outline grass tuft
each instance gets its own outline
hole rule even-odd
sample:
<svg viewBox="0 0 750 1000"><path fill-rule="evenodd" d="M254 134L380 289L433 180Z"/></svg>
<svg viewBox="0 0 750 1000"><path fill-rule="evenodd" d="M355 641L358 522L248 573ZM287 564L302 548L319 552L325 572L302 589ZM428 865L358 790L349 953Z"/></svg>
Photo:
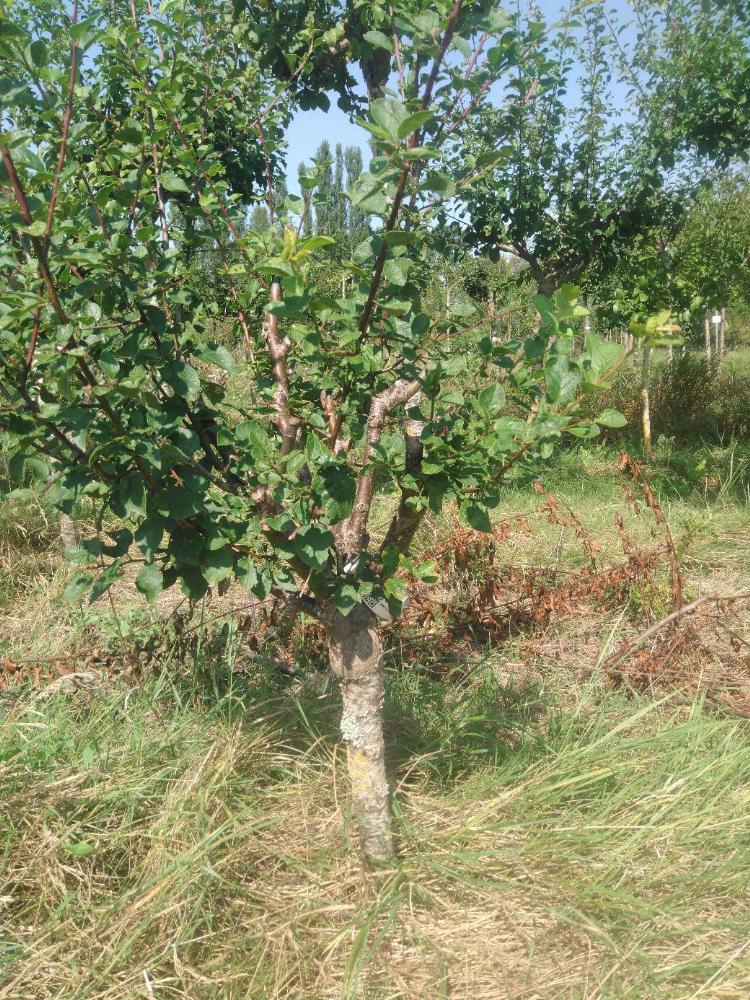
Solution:
<svg viewBox="0 0 750 1000"><path fill-rule="evenodd" d="M439 700L433 680L389 674L389 706L415 725L395 728L396 805L402 857L398 870L376 890L363 884L353 847L342 753L334 741L335 705L321 699L320 680L303 684L294 699L270 699L247 679L212 704L159 678L140 690L108 687L78 698L60 692L14 707L2 731L3 944L1 997L84 1000L132 997L238 998L439 997L745 997L750 987L747 884L750 801L750 726L705 715L699 705L674 711L666 703L628 698L591 683L573 707L547 698L543 714L529 690L511 689L487 667L483 677Z"/></svg>

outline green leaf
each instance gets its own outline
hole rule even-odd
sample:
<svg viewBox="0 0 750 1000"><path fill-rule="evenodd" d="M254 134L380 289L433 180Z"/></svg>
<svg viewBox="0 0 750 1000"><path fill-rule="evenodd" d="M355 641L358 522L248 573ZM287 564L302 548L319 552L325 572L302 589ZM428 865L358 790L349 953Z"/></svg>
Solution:
<svg viewBox="0 0 750 1000"><path fill-rule="evenodd" d="M169 363L164 370L164 380L174 391L176 395L190 401L194 400L199 395L201 386L200 377L197 371L185 362L175 360Z"/></svg>
<svg viewBox="0 0 750 1000"><path fill-rule="evenodd" d="M94 851L94 847L89 842L81 841L62 845L64 849L69 855L75 859L80 859L89 855Z"/></svg>
<svg viewBox="0 0 750 1000"><path fill-rule="evenodd" d="M100 574L98 578L94 581L89 597L89 604L93 604L97 600L120 578L124 575L120 567L121 559L117 559Z"/></svg>
<svg viewBox="0 0 750 1000"><path fill-rule="evenodd" d="M234 372L236 368L235 361L230 351L222 345L210 344L197 352L197 356L204 362L215 365L230 373Z"/></svg>
<svg viewBox="0 0 750 1000"><path fill-rule="evenodd" d="M423 181L419 186L421 190L429 191L438 194L447 199L452 197L455 194L456 188L454 181L446 173L435 171L429 171Z"/></svg>
<svg viewBox="0 0 750 1000"><path fill-rule="evenodd" d="M215 586L231 574L233 567L233 557L232 550L227 546L204 553L201 560L202 574L210 586Z"/></svg>
<svg viewBox="0 0 750 1000"><path fill-rule="evenodd" d="M135 581L137 589L146 597L149 602L153 602L158 595L163 589L163 573L155 564L151 563L143 566L137 575Z"/></svg>
<svg viewBox="0 0 750 1000"><path fill-rule="evenodd" d="M575 426L568 428L568 433L572 436L581 439L593 439L599 435L600 430L596 423L590 423ZM542 457L549 457L553 451L551 443L547 442L549 446L545 453ZM544 445L541 450L545 452Z"/></svg>
<svg viewBox="0 0 750 1000"><path fill-rule="evenodd" d="M373 47L383 49L391 53L393 52L393 46L391 40L383 32L375 30L364 32L363 39L373 46Z"/></svg>
<svg viewBox="0 0 750 1000"><path fill-rule="evenodd" d="M208 591L208 584L203 575L197 567L188 567L186 566L179 569L180 585L183 592L190 600L195 601L202 599Z"/></svg>
<svg viewBox="0 0 750 1000"><path fill-rule="evenodd" d="M407 581L400 578L391 577L384 582L383 588L386 595L399 602L403 602L407 594L408 588Z"/></svg>
<svg viewBox="0 0 750 1000"><path fill-rule="evenodd" d="M489 419L498 414L504 408L506 399L505 392L502 385L497 383L487 387L474 399L472 399L472 404L477 411L483 416Z"/></svg>
<svg viewBox="0 0 750 1000"><path fill-rule="evenodd" d="M47 46L44 40L38 39L30 42L29 50L33 64L38 67L42 67L46 65L48 57L48 53Z"/></svg>
<svg viewBox="0 0 750 1000"><path fill-rule="evenodd" d="M386 259L384 266L384 274L388 281L399 287L405 285L407 281L410 262L408 259L400 257Z"/></svg>
<svg viewBox="0 0 750 1000"><path fill-rule="evenodd" d="M202 513L205 508L205 502L202 494L186 485L170 482L166 487L160 490L157 496L157 509L166 516L174 518L185 518Z"/></svg>
<svg viewBox="0 0 750 1000"><path fill-rule="evenodd" d="M27 226L19 226L20 231L34 237L40 237L44 235L46 226L45 222L41 220L38 220Z"/></svg>
<svg viewBox="0 0 750 1000"><path fill-rule="evenodd" d="M476 308L473 304L457 302L450 306L450 312L451 316L457 316L461 318L465 318L471 316L476 312Z"/></svg>
<svg viewBox="0 0 750 1000"><path fill-rule="evenodd" d="M591 360L591 370L597 374L601 374L609 370L623 354L623 349L621 345L605 340L594 333L590 332L585 335L585 349Z"/></svg>
<svg viewBox="0 0 750 1000"><path fill-rule="evenodd" d="M333 604L342 615L347 616L358 603L358 592L355 586L349 583L345 583L338 586L334 591L332 597Z"/></svg>
<svg viewBox="0 0 750 1000"><path fill-rule="evenodd" d="M627 424L627 419L620 411L613 409L605 409L595 418L597 423L603 426L611 428L621 428Z"/></svg>
<svg viewBox="0 0 750 1000"><path fill-rule="evenodd" d="M74 603L81 600L84 594L90 589L94 582L93 577L89 574L81 572L75 574L64 590L63 596L65 601L69 603Z"/></svg>
<svg viewBox="0 0 750 1000"><path fill-rule="evenodd" d="M190 189L187 185L184 180L172 171L165 171L158 176L162 187L168 191L172 192L189 193Z"/></svg>
<svg viewBox="0 0 750 1000"><path fill-rule="evenodd" d="M555 355L547 360L545 364L545 371L547 390L547 395L552 403L566 403L572 399L580 382L580 374L577 368L572 367L567 355Z"/></svg>
<svg viewBox="0 0 750 1000"><path fill-rule="evenodd" d="M422 238L418 232L412 231L391 230L384 234L383 239L385 243L388 247L412 245L416 243Z"/></svg>
<svg viewBox="0 0 750 1000"><path fill-rule="evenodd" d="M322 569L327 565L329 553L334 541L332 533L315 524L311 524L299 530L294 539L294 551L307 565L314 569Z"/></svg>
<svg viewBox="0 0 750 1000"><path fill-rule="evenodd" d="M407 115L399 125L397 131L398 138L401 139L405 138L434 117L434 113L428 110L424 110Z"/></svg>
<svg viewBox="0 0 750 1000"><path fill-rule="evenodd" d="M239 583L246 591L253 592L257 586L259 581L258 573L255 564L248 558L243 558L237 561L236 570L236 576Z"/></svg>
<svg viewBox="0 0 750 1000"><path fill-rule="evenodd" d="M490 533L492 529L490 518L486 507L474 501L466 501L461 504L460 513L466 523L475 530L486 533Z"/></svg>
<svg viewBox="0 0 750 1000"><path fill-rule="evenodd" d="M120 370L120 363L111 351L105 350L99 355L99 366L106 375L112 378L116 377Z"/></svg>
<svg viewBox="0 0 750 1000"><path fill-rule="evenodd" d="M412 571L415 577L421 581L429 584L436 583L439 579L439 575L435 562L427 561L413 566Z"/></svg>
<svg viewBox="0 0 750 1000"><path fill-rule="evenodd" d="M311 237L300 242L297 247L297 252L309 252L324 247L336 244L336 240L330 236L320 235Z"/></svg>
<svg viewBox="0 0 750 1000"><path fill-rule="evenodd" d="M341 521L351 513L354 504L356 485L354 471L342 463L330 463L320 467L313 481L313 489L317 493L326 521L331 524L335 524Z"/></svg>
<svg viewBox="0 0 750 1000"><path fill-rule="evenodd" d="M382 129L394 143L400 140L399 130L407 119L407 112L403 104L394 98L387 97L377 99L371 103L369 111L371 120Z"/></svg>
<svg viewBox="0 0 750 1000"><path fill-rule="evenodd" d="M360 175L350 193L349 197L353 205L370 214L382 214L387 209L387 202L383 190L385 179L368 172L364 172Z"/></svg>
<svg viewBox="0 0 750 1000"><path fill-rule="evenodd" d="M268 432L268 426L253 420L244 420L235 429L236 441L241 445L246 446L246 450L253 456L257 463L261 463L267 460L273 451L273 445Z"/></svg>
<svg viewBox="0 0 750 1000"><path fill-rule="evenodd" d="M294 277L295 273L294 268L291 263L283 258L274 257L276 258L269 258L260 262L256 266L257 270L271 276Z"/></svg>
<svg viewBox="0 0 750 1000"><path fill-rule="evenodd" d="M180 525L172 528L169 539L168 551L177 566L196 566L200 564L205 544L203 537L193 527Z"/></svg>
<svg viewBox="0 0 750 1000"><path fill-rule="evenodd" d="M124 476L114 490L110 500L110 506L117 515L124 518L136 517L145 515L146 493L144 483L139 473L133 472Z"/></svg>

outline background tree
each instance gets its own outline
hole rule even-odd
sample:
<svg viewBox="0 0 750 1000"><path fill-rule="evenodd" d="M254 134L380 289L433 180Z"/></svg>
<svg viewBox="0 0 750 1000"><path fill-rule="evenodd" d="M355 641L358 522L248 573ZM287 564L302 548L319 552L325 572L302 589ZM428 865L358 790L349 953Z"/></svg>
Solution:
<svg viewBox="0 0 750 1000"><path fill-rule="evenodd" d="M338 143L332 158L330 144L324 139L319 146L311 164L300 166L300 172L317 178L314 198L315 230L316 234L334 235L340 243L341 250L351 252L369 233L369 223L366 215L347 198L347 191L352 190L363 170L362 151L356 146L343 147Z"/></svg>
<svg viewBox="0 0 750 1000"><path fill-rule="evenodd" d="M520 47L515 94L506 104L483 108L476 134L476 152L486 154L506 143L498 165L468 198L469 230L479 248L515 255L526 263L541 292L547 294L567 281L578 281L592 265L606 272L634 242L648 242L657 228L668 243L674 238L681 213L715 168L725 165L728 156L746 148L744 99L724 118L706 113L705 95L715 93L716 71L699 53L713 51L730 26L736 30L720 65L732 68L732 80L739 86L746 70L747 54L737 54L747 37L746 19L739 17L737 4L709 5L711 14L699 15L696 4L663 5L640 2L635 5L636 24L618 23L603 6L589 6L579 10L580 29L565 26L546 34L534 12L516 17ZM626 92L632 116L622 110L614 92Z"/></svg>
<svg viewBox="0 0 750 1000"><path fill-rule="evenodd" d="M353 202L348 205L347 214L347 233L350 249L354 248L369 235L369 221L367 215ZM363 159L361 149L356 146L347 146L344 152L346 175L347 190L352 190L363 170Z"/></svg>
<svg viewBox="0 0 750 1000"><path fill-rule="evenodd" d="M674 150L664 161L669 168L681 155L694 153L725 168L735 157L747 158L750 142L750 11L744 0L717 0L701 3L683 0L662 4L647 0L639 0L633 6L636 19L637 36L632 69L643 81L641 85L649 93L650 115L643 123L647 141L664 154Z"/></svg>
<svg viewBox="0 0 750 1000"><path fill-rule="evenodd" d="M250 210L249 224L251 229L260 234L265 233L269 226L268 209L266 205L262 204L257 204Z"/></svg>
<svg viewBox="0 0 750 1000"><path fill-rule="evenodd" d="M323 140L318 148L314 161L314 165L317 181L315 212L315 231L317 235L334 233L338 214L338 204L341 199L341 192L334 189L333 159L330 145L327 140Z"/></svg>
<svg viewBox="0 0 750 1000"><path fill-rule="evenodd" d="M653 187L660 179L651 172L645 175L640 138L635 129L623 124L610 88L617 69L616 48L609 33L605 13L599 6L586 8L579 14L584 25L580 31L565 27L548 33L534 13L516 16L519 49L515 77L515 91L504 105L484 107L476 134L476 153L487 155L504 147L497 163L467 199L471 233L477 244L495 253L508 252L526 263L541 294L549 294L566 282L578 280L594 258L606 258L618 244L632 239L653 217L656 206Z"/></svg>
<svg viewBox="0 0 750 1000"><path fill-rule="evenodd" d="M673 244L672 265L686 320L691 325L694 341L701 342L705 322L709 315L725 309L737 317L737 328L750 296L750 188L747 171L727 173L712 186L702 191L692 206Z"/></svg>

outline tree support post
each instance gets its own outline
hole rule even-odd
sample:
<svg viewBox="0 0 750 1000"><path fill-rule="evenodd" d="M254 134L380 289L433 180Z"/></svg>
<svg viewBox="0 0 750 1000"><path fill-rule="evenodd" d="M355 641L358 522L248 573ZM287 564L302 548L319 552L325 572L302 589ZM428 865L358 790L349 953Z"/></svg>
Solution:
<svg viewBox="0 0 750 1000"><path fill-rule="evenodd" d="M650 360L651 349L645 345L643 350L641 389L642 409L642 425L644 449L644 455L646 462L650 463L652 459L650 408L650 391L649 382Z"/></svg>
<svg viewBox="0 0 750 1000"><path fill-rule="evenodd" d="M710 320L707 314L704 320L704 336L706 359L709 364L711 361L712 350L711 345L711 337Z"/></svg>

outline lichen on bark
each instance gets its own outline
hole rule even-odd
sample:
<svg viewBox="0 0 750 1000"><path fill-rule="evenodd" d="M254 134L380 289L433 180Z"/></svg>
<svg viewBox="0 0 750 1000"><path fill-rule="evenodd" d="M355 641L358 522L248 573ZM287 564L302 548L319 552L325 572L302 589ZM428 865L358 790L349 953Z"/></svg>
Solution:
<svg viewBox="0 0 750 1000"><path fill-rule="evenodd" d="M328 622L329 654L332 669L339 682L342 698L341 734L347 748L352 805L359 832L362 853L366 861L376 864L392 861L394 853L388 782L385 768L383 711L384 705L384 672L382 658L382 646L375 618L364 606L358 606L346 617L332 610Z"/></svg>

